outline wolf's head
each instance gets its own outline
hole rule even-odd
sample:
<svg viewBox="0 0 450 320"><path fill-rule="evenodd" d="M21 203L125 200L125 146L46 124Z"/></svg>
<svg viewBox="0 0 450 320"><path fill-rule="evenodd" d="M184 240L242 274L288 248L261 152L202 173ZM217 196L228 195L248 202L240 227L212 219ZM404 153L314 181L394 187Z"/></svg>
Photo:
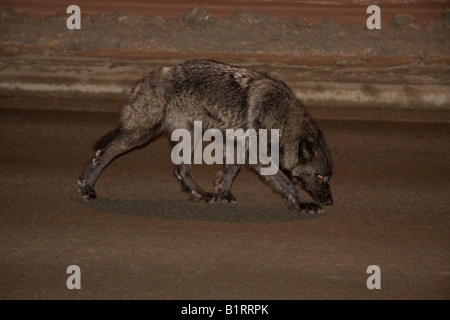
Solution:
<svg viewBox="0 0 450 320"><path fill-rule="evenodd" d="M330 155L324 139L322 133L319 131L314 140L310 138L305 137L300 140L297 153L298 160L294 167L289 170L289 174L292 180L296 182L318 202L324 205L333 205L333 200L331 190L329 183L332 172L332 165Z"/></svg>

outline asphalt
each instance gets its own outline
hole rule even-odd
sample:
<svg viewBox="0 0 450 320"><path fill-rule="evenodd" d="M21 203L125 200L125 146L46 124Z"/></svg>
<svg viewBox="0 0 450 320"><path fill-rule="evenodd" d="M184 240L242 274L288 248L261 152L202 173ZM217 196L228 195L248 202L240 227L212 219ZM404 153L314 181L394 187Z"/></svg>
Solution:
<svg viewBox="0 0 450 320"><path fill-rule="evenodd" d="M234 205L191 203L173 175L168 139L164 136L115 160L103 173L96 186L98 201L86 203L77 191L77 179L93 155L92 146L97 139L117 124L118 113L85 111L75 106L89 99L65 99L66 110L50 107L58 104L58 96L30 96L22 99L0 98L0 299L450 299L449 177L450 125L448 121L382 121L328 116L317 119L331 150L334 167L331 183L336 203L319 216L304 215L287 209L285 203L253 173L243 169L231 189L238 202ZM195 166L194 171L197 180L207 189L211 189L217 166ZM79 265L81 274L81 289L69 290L66 285L69 265ZM379 265L381 289L368 289L366 282L369 276L366 269L372 265ZM29 106L47 105L46 110Z"/></svg>

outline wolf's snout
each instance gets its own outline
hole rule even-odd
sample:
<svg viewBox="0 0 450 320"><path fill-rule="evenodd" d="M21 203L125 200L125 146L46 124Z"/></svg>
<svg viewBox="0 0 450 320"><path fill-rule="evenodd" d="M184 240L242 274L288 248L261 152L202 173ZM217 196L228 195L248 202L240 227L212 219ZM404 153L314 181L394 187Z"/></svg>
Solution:
<svg viewBox="0 0 450 320"><path fill-rule="evenodd" d="M319 196L315 199L322 204L328 206L333 205L334 201L333 200L332 195L327 193L327 194L320 196Z"/></svg>

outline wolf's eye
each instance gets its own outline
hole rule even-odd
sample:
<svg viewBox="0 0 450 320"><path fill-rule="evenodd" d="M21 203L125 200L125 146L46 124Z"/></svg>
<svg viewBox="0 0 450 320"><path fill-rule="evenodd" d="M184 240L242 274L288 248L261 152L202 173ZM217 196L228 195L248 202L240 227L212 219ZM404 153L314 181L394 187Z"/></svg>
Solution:
<svg viewBox="0 0 450 320"><path fill-rule="evenodd" d="M323 180L323 175L318 175L318 178L321 180Z"/></svg>

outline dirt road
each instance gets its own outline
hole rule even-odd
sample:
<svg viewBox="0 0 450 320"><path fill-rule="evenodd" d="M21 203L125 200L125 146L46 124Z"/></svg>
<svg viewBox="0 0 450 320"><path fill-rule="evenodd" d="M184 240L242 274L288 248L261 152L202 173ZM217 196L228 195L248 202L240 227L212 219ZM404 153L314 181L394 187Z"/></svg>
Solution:
<svg viewBox="0 0 450 320"><path fill-rule="evenodd" d="M291 64L337 66L341 67L449 64L450 13L447 2L439 1L426 2L420 1L382 2L381 30L373 30L366 27L368 2L340 1L200 1L184 2L176 0L166 1L81 1L76 3L82 8L81 29L71 30L67 27L66 1L3 1L0 7L0 29L1 57L25 56L36 53L46 57L52 54L68 54L95 57L114 57L148 59L157 55L161 58L188 58L192 57L238 59L249 58L255 60L273 59Z"/></svg>
<svg viewBox="0 0 450 320"><path fill-rule="evenodd" d="M235 205L190 203L173 175L168 138L162 137L145 147L119 158L106 169L97 184L98 201L86 203L77 192L76 180L93 154L91 147L97 138L116 125L117 114L107 113L6 109L8 102L2 98L0 115L0 299L9 299L288 299L450 299L450 220L448 215L450 127L448 123L392 122L319 120L330 146L334 162L333 186L335 205L327 208L326 214L316 217L306 216L287 210L283 201L249 170L242 170L231 190L239 202ZM381 270L381 290L368 290L366 268L377 264ZM66 268L77 264L81 271L81 290L68 290ZM211 189L213 176L218 167L195 167L196 177L205 188Z"/></svg>
<svg viewBox="0 0 450 320"><path fill-rule="evenodd" d="M277 0L273 1L257 0L244 1L238 0L197 0L193 1L173 0L154 0L150 1L140 0L125 1L121 0L106 1L96 0L79 0L75 2L85 14L96 14L101 13L106 14L114 12L148 15L156 15L166 18L180 18L195 7L205 7L215 18L222 19L228 18L237 11L256 11L273 15L281 19L289 19L303 16L311 24L321 23L325 18L331 18L340 24L361 24L368 16L365 9L375 2L371 1L359 1L343 0L320 1L314 0L292 1ZM382 10L381 18L383 23L390 21L396 14L400 13L413 15L417 21L424 23L435 19L440 16L443 11L449 7L447 2L440 0L427 1L405 0L403 1L384 1L380 6ZM49 15L54 15L58 13L65 13L68 6L67 1L61 0L44 1L40 0L3 0L2 4L20 13L43 17Z"/></svg>

